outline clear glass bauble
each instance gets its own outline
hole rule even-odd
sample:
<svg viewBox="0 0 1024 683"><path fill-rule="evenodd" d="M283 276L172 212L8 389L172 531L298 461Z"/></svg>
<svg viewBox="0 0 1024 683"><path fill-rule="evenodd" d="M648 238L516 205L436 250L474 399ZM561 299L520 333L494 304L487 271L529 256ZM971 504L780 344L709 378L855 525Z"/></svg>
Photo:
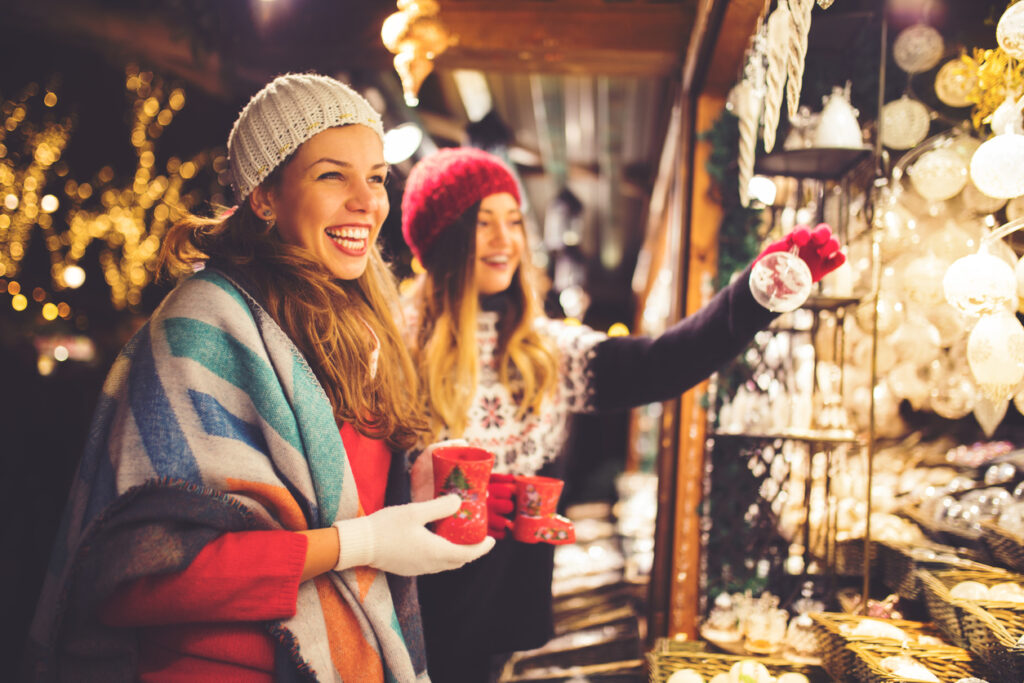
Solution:
<svg viewBox="0 0 1024 683"><path fill-rule="evenodd" d="M983 395L995 403L1009 399L1024 377L1024 328L1013 313L1006 312L983 316L976 324L968 336L967 351L967 360L973 376Z"/></svg>
<svg viewBox="0 0 1024 683"><path fill-rule="evenodd" d="M855 310L855 319L859 328L870 335L876 323L879 336L885 336L895 331L902 323L905 318L905 308L902 302L898 298L887 292L881 292L878 297L877 306L873 300L868 300L859 304Z"/></svg>
<svg viewBox="0 0 1024 683"><path fill-rule="evenodd" d="M967 317L944 300L940 303L928 307L925 312L926 317L935 327L939 334L940 346L946 349L967 335Z"/></svg>
<svg viewBox="0 0 1024 683"><path fill-rule="evenodd" d="M924 153L908 170L912 186L923 197L932 201L944 201L957 195L966 185L968 178L968 168L963 158L953 150L946 148L938 148Z"/></svg>
<svg viewBox="0 0 1024 683"><path fill-rule="evenodd" d="M1008 55L1016 59L1024 59L1024 7L1018 3L1007 8L998 22L996 32L997 43Z"/></svg>
<svg viewBox="0 0 1024 683"><path fill-rule="evenodd" d="M997 135L1002 134L1020 134L1024 133L1024 125L1020 109L1018 108L1014 91L1008 91L1003 101L991 115L990 126L993 133Z"/></svg>
<svg viewBox="0 0 1024 683"><path fill-rule="evenodd" d="M957 108L969 106L970 102L968 96L977 83L977 74L969 74L963 66L959 59L951 59L940 68L935 79L935 92L940 101L948 106Z"/></svg>
<svg viewBox="0 0 1024 683"><path fill-rule="evenodd" d="M924 140L930 127L931 121L928 109L924 104L907 96L903 96L884 105L882 109L880 118L881 122L880 128L883 145L892 149L904 150L914 147Z"/></svg>
<svg viewBox="0 0 1024 683"><path fill-rule="evenodd" d="M947 260L941 259L933 254L927 253L909 261L902 270L902 289L907 303L928 307L945 302L945 296L943 291L942 282L943 277L950 264Z"/></svg>
<svg viewBox="0 0 1024 683"><path fill-rule="evenodd" d="M930 390L930 409L941 417L954 420L962 418L969 414L974 410L979 394L978 388L971 377L961 373L955 373L939 377Z"/></svg>
<svg viewBox="0 0 1024 683"><path fill-rule="evenodd" d="M787 251L777 251L769 254L759 259L752 268L749 281L750 289L755 299L765 308L774 312L789 312L801 307L810 294L813 282L810 270L806 263L797 255Z"/></svg>
<svg viewBox="0 0 1024 683"><path fill-rule="evenodd" d="M1024 135L1012 134L997 135L983 143L975 152L970 161L970 177L979 190L989 197L1010 199L1024 194Z"/></svg>
<svg viewBox="0 0 1024 683"><path fill-rule="evenodd" d="M947 302L966 316L977 316L1017 310L1017 285L1014 270L1002 259L984 251L979 252L962 258L952 263L943 277L943 288Z"/></svg>
<svg viewBox="0 0 1024 683"><path fill-rule="evenodd" d="M939 330L919 312L909 314L901 325L886 339L886 343L891 344L896 350L898 356L902 362L908 362L916 366L922 366L926 365L939 357L941 351Z"/></svg>
<svg viewBox="0 0 1024 683"><path fill-rule="evenodd" d="M965 206L973 212L980 215L984 215L997 212L1005 206L1007 202L1007 198L998 198L990 197L977 188L973 181L969 180L965 186L961 194L961 198Z"/></svg>
<svg viewBox="0 0 1024 683"><path fill-rule="evenodd" d="M928 404L930 389L920 366L912 362L903 362L898 364L887 374L886 381L896 398L908 400L914 410L921 410Z"/></svg>
<svg viewBox="0 0 1024 683"><path fill-rule="evenodd" d="M941 60L944 50L944 42L940 33L934 28L926 24L914 24L900 32L893 44L893 59L900 68L910 74L925 72L932 68Z"/></svg>

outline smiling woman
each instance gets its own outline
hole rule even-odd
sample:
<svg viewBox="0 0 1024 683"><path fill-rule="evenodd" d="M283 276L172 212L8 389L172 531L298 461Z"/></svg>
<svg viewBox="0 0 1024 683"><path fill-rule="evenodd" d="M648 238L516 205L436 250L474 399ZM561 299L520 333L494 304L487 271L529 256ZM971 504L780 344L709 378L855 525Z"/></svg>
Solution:
<svg viewBox="0 0 1024 683"><path fill-rule="evenodd" d="M426 432L414 369L395 323L397 288L374 243L389 210L380 118L362 97L335 79L312 75L285 75L271 82L241 111L227 143L238 208L210 219L188 216L169 232L164 245L165 269L189 273L119 355L104 387L88 447L79 467L31 633L30 669L33 680L93 679L105 681L333 680L418 682L426 677L420 621L411 576L460 567L491 549L493 538L474 545L456 545L426 529L426 524L456 513L458 495L409 504L409 483L402 453Z"/></svg>

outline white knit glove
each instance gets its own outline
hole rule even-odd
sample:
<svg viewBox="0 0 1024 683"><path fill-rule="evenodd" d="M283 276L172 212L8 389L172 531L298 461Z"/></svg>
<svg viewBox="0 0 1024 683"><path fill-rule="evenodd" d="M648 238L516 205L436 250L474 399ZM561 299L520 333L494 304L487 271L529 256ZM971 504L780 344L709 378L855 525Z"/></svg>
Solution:
<svg viewBox="0 0 1024 683"><path fill-rule="evenodd" d="M370 566L386 572L404 576L413 576L435 573L455 569L486 554L494 545L494 539L490 537L475 545L461 545L453 543L426 528L425 524L456 514L461 504L461 498L454 493L436 499L383 508L367 516L338 521L333 524L339 534L340 550L335 571L361 566Z"/></svg>

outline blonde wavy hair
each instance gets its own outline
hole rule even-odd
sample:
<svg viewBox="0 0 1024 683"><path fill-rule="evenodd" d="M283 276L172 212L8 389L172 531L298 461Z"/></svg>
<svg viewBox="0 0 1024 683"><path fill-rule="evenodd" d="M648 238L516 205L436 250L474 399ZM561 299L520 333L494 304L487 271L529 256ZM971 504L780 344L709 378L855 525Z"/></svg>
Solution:
<svg viewBox="0 0 1024 683"><path fill-rule="evenodd" d="M430 423L430 441L436 441L443 432L449 437L460 437L467 427L470 404L475 393L478 373L477 337L478 293L475 282L477 203L444 229L423 259L424 273L420 274L408 297L417 325L407 337L425 394L427 415ZM520 393L517 417L521 419L529 412L538 410L542 402L556 388L558 359L550 342L535 329L532 321L543 312L540 301L544 288L544 279L529 260L526 249L508 291L509 309L500 317L495 355L501 381L514 395Z"/></svg>
<svg viewBox="0 0 1024 683"><path fill-rule="evenodd" d="M385 440L393 449L404 450L418 443L428 424L418 398L418 376L395 321L400 314L394 278L375 245L371 246L367 269L357 280L336 280L307 250L284 242L255 215L246 201L232 214L213 219L190 215L169 229L161 250L161 273L168 278L193 272L195 264L223 265L242 274L257 291L270 314L302 352L329 397L337 424L350 423L366 437ZM379 372L372 378L367 365L373 345L365 327L369 326L380 341ZM279 183L281 165L264 183Z"/></svg>

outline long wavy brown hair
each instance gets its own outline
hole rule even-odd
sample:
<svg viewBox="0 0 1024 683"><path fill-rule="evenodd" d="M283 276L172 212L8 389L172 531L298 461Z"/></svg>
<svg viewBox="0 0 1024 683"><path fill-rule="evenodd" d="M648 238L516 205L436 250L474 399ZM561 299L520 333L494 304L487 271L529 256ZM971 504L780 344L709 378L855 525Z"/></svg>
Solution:
<svg viewBox="0 0 1024 683"><path fill-rule="evenodd" d="M476 235L479 206L478 202L444 229L428 253L423 256L424 273L420 274L409 296L417 326L407 336L425 393L431 440L437 440L443 431L450 437L462 436L467 426L470 403L475 393L478 371L477 338L478 293L475 282ZM540 300L544 279L529 259L528 249L524 249L520 264L507 291L509 307L500 317L496 352L500 381L513 391L523 393L517 410L520 418L537 409L556 386L558 358L550 343L534 328L533 321L542 311Z"/></svg>
<svg viewBox="0 0 1024 683"><path fill-rule="evenodd" d="M394 319L401 315L394 278L375 245L371 245L367 269L359 278L349 281L335 279L307 250L283 242L275 229L268 229L245 201L231 215L211 218L190 215L172 226L163 242L160 273L169 278L192 272L196 264L222 265L239 272L255 288L274 319L302 352L328 395L338 424L351 423L359 432L371 438L384 439L393 449L407 449L418 442L429 426L419 400L417 374ZM371 378L368 365L373 343L365 327L370 326L380 343L379 371ZM264 183L272 187L279 183L284 162Z"/></svg>

